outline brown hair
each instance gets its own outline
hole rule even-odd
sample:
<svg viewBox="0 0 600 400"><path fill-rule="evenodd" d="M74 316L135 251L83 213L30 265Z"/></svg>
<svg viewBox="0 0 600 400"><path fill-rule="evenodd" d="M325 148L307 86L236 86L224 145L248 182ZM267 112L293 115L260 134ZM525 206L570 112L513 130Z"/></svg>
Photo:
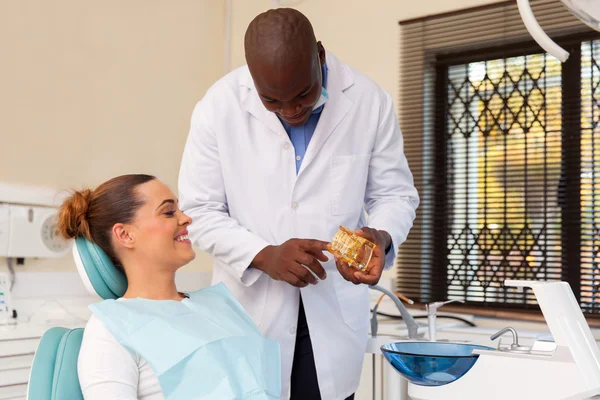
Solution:
<svg viewBox="0 0 600 400"><path fill-rule="evenodd" d="M136 187L157 178L153 176L140 174L130 174L114 178L100 185L94 190L86 189L79 191L74 191L71 196L64 201L60 208L58 215L58 233L67 239L82 237L97 244L109 257L117 267L123 268L114 250L111 239L113 226L118 223L132 223L136 212L144 203L136 191Z"/></svg>

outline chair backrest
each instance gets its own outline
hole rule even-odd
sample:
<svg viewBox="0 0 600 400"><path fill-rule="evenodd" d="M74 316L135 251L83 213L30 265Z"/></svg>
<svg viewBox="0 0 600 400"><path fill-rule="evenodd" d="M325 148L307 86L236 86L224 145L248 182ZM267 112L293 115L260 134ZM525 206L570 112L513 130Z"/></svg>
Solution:
<svg viewBox="0 0 600 400"><path fill-rule="evenodd" d="M83 328L71 329L55 327L45 332L41 339L35 354L31 370L27 394L27 400L83 400L83 396L80 388L77 371L77 362L83 336Z"/></svg>
<svg viewBox="0 0 600 400"><path fill-rule="evenodd" d="M52 328L45 332L41 339L35 354L28 386L28 400L83 400L79 383L77 371L77 361L83 336L83 328L72 329L58 328ZM78 271L83 282L88 291L104 299L116 299L123 296L127 289L127 280L123 272L116 268L104 251L97 245L83 238L77 238L73 247L73 254Z"/></svg>
<svg viewBox="0 0 600 400"><path fill-rule="evenodd" d="M77 238L73 247L73 254L78 271L83 282L89 292L97 295L104 299L116 299L122 297L127 289L127 280L125 275L122 271L115 267L111 260L99 246L83 238Z"/></svg>

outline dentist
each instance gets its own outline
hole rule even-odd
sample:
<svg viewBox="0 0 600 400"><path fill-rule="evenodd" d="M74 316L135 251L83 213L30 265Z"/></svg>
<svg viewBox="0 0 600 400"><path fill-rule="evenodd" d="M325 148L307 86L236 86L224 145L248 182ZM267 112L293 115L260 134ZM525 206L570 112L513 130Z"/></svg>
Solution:
<svg viewBox="0 0 600 400"><path fill-rule="evenodd" d="M215 258L213 281L225 283L255 321L262 333L280 342L282 362L282 398L335 400L352 399L358 386L368 334L369 297L367 284L377 284L384 268L392 265L399 245L404 242L412 225L419 200L403 150L403 142L390 95L365 76L339 60L316 40L311 24L304 15L294 9L275 9L257 16L248 27L245 37L246 66L240 67L215 83L195 107L180 170L179 191L182 208L196 223L190 227L190 236L195 244ZM341 262L325 255L326 245L341 225L356 230L377 245L367 272L358 272Z"/></svg>

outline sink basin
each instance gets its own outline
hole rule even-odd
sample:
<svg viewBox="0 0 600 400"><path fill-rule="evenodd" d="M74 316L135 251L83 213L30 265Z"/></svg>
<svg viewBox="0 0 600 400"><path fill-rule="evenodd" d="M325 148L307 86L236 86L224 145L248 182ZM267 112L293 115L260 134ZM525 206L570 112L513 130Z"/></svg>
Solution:
<svg viewBox="0 0 600 400"><path fill-rule="evenodd" d="M381 347L381 351L387 360L398 372L412 383L423 386L441 386L452 382L460 378L469 371L478 359L479 354L473 354L473 350L495 350L494 348L472 344L464 343L406 341L386 344Z"/></svg>

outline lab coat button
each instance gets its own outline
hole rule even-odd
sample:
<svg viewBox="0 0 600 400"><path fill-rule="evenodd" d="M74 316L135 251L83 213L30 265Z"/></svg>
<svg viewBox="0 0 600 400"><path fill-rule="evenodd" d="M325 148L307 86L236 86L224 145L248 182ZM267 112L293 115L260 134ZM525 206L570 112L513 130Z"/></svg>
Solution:
<svg viewBox="0 0 600 400"><path fill-rule="evenodd" d="M295 210L298 208L298 203L294 202L295 203L292 203L291 207L294 211Z"/></svg>
<svg viewBox="0 0 600 400"><path fill-rule="evenodd" d="M293 328L290 328L289 332L291 335L295 335L296 333L296 327L291 327Z"/></svg>
<svg viewBox="0 0 600 400"><path fill-rule="evenodd" d="M286 151L290 149L290 147L291 147L289 143L286 143L283 147Z"/></svg>

